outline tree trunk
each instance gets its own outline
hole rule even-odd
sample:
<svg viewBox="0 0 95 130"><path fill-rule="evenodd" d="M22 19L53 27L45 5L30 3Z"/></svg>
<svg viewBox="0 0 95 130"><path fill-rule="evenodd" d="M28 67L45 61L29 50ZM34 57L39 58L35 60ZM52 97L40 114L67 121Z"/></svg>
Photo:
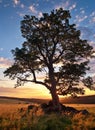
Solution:
<svg viewBox="0 0 95 130"><path fill-rule="evenodd" d="M50 93L51 92L52 101L53 105L55 111L60 111L61 110L61 106L58 95L57 94L55 89L51 89Z"/></svg>
<svg viewBox="0 0 95 130"><path fill-rule="evenodd" d="M50 60L49 73L49 77L51 84L50 91L52 99L52 104L50 104L54 106L52 106L54 110L60 111L61 110L61 106L59 100L58 94L56 92L56 81L54 75L54 69L51 61L53 60Z"/></svg>

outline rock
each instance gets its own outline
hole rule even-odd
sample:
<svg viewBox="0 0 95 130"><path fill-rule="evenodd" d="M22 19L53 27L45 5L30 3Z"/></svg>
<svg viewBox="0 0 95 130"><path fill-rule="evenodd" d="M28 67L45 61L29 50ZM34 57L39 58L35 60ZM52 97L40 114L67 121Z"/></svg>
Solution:
<svg viewBox="0 0 95 130"><path fill-rule="evenodd" d="M66 108L65 112L66 111L74 113L77 113L79 111L72 107L66 107Z"/></svg>
<svg viewBox="0 0 95 130"><path fill-rule="evenodd" d="M49 106L45 103L42 103L41 106L42 109L45 109Z"/></svg>
<svg viewBox="0 0 95 130"><path fill-rule="evenodd" d="M89 113L85 108L84 110L81 110L78 112L84 115L88 115Z"/></svg>
<svg viewBox="0 0 95 130"><path fill-rule="evenodd" d="M64 106L64 105L60 103L61 108L60 112L58 108L59 107L54 107L53 104L52 100L51 102L50 100L48 104L46 103L41 104L41 107L45 113L49 114L53 112L57 113L61 112L60 113L64 114L68 113L73 115L76 114L80 113L84 115L90 114L89 113L86 109L82 110L78 110L72 107Z"/></svg>
<svg viewBox="0 0 95 130"><path fill-rule="evenodd" d="M27 109L30 110L34 108L34 105L29 105Z"/></svg>

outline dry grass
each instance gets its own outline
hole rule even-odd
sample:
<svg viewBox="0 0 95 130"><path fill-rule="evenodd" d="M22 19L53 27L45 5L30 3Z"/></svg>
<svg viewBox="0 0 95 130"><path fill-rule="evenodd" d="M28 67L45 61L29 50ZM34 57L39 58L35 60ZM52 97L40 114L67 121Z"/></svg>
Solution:
<svg viewBox="0 0 95 130"><path fill-rule="evenodd" d="M95 104L64 104L67 106L73 107L79 110L81 110L85 109L89 111L91 113L95 114Z"/></svg>
<svg viewBox="0 0 95 130"><path fill-rule="evenodd" d="M82 109L86 109L90 112L92 112L92 114L88 115L76 114L72 117L64 115L53 114L49 115L44 115L41 109L39 109L35 114L34 110L31 110L30 113L27 109L27 106L30 104L0 104L0 130L54 130L52 129L57 130L94 130L95 128L95 107L83 106L84 107L77 105L79 106L75 108Z"/></svg>

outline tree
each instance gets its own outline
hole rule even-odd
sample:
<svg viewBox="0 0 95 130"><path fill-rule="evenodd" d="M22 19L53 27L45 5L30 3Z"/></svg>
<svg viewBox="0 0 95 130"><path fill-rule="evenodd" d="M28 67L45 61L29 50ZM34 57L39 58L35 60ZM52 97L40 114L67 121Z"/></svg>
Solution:
<svg viewBox="0 0 95 130"><path fill-rule="evenodd" d="M17 79L17 82L16 87L22 85L26 82L32 82L36 84L40 84L45 86L50 92L51 95L54 108L56 108L60 109L59 95L64 95L62 96L69 94L75 97L78 94L84 94L84 88L79 86L80 82L85 86L91 89L94 89L93 85L93 81L91 77L86 77L86 73L90 68L88 63L89 63L90 58L92 58L94 51L93 52L93 47L89 44L87 40L82 40L80 37L80 30L76 30L75 24L69 24L69 19L71 18L70 13L68 10L63 10L61 7L60 9L51 11L49 15L48 13L43 13L43 15L40 19L34 16L25 15L24 19L21 22L21 28L22 36L27 40L22 44L22 48L15 48L12 52L14 58L14 62L12 66L5 70L4 74L10 78L13 79ZM38 77L38 72L40 73L44 73L44 77L43 81L39 80Z"/></svg>

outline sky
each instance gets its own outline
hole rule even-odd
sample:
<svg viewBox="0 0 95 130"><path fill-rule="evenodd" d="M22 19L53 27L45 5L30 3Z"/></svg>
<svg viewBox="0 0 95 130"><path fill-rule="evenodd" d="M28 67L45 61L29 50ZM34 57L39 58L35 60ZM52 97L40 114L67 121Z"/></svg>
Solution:
<svg viewBox="0 0 95 130"><path fill-rule="evenodd" d="M88 40L89 44L93 46L95 49L95 0L0 0L0 96L9 96L20 97L39 98L46 98L50 97L49 91L45 88L45 87L33 84L26 84L16 89L14 87L15 81L13 81L9 79L3 75L3 71L12 64L13 60L12 53L11 55L11 50L17 48L15 47L19 47L20 48L25 39L21 36L20 28L20 24L21 20L23 20L24 15L35 15L35 16L40 18L44 12L50 13L53 9L57 9L61 7L65 10L70 10L71 16L70 23L72 23L76 24L76 28L80 30L81 30L81 35L82 39L84 39ZM95 76L95 61L93 58L90 64L91 68L91 70L88 74L88 75ZM95 94L95 92L91 91L91 92L87 90L86 94Z"/></svg>

